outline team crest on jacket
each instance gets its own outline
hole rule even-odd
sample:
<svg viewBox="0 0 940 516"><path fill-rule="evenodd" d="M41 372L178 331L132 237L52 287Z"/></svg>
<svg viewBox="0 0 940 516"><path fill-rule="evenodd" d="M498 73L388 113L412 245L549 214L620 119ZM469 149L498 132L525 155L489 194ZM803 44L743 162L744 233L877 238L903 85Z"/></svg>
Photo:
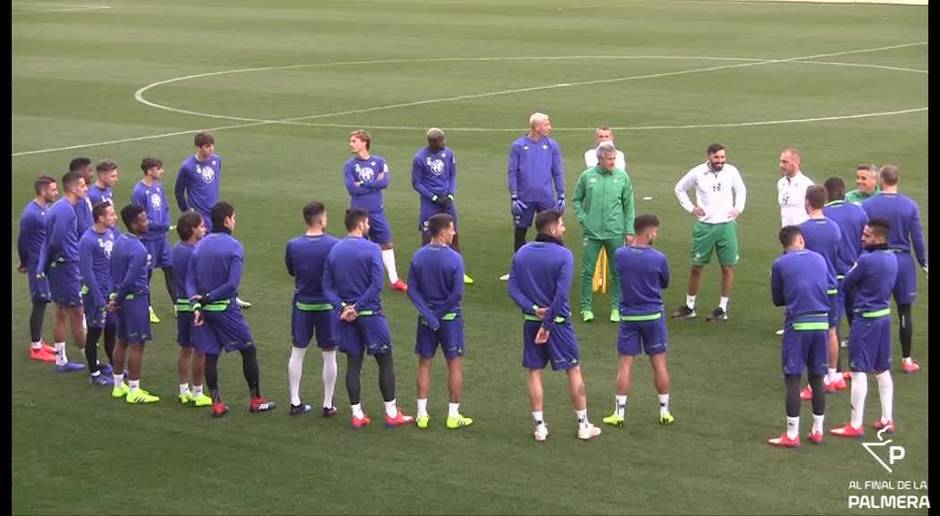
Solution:
<svg viewBox="0 0 940 516"><path fill-rule="evenodd" d="M375 176L374 170L370 167L366 167L355 164L355 170L356 174L362 182L367 182L373 180Z"/></svg>
<svg viewBox="0 0 940 516"><path fill-rule="evenodd" d="M196 164L196 171L202 178L206 183L212 183L215 177L215 172L213 168L208 166L202 167Z"/></svg>
<svg viewBox="0 0 940 516"><path fill-rule="evenodd" d="M426 164L430 169L433 175L439 176L443 173L444 169L444 163L442 160L433 158L429 155L426 159Z"/></svg>
<svg viewBox="0 0 940 516"><path fill-rule="evenodd" d="M155 193L151 194L150 199L151 206L155 209L159 210L160 209L162 205L162 201L161 197L158 193Z"/></svg>
<svg viewBox="0 0 940 516"><path fill-rule="evenodd" d="M98 239L98 244L108 258L112 258L111 257L114 241L110 239L104 238Z"/></svg>

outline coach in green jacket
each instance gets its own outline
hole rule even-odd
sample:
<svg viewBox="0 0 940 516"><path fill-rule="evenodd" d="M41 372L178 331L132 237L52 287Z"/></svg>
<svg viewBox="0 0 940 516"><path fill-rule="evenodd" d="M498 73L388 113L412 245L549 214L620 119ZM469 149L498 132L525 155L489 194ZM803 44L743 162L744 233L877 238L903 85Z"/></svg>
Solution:
<svg viewBox="0 0 940 516"><path fill-rule="evenodd" d="M594 319L592 304L593 277L601 247L605 248L608 260L613 260L615 249L633 241L635 210L632 184L626 171L615 167L616 147L610 142L603 142L596 148L598 165L584 171L579 178L573 198L573 202L578 220L582 226L583 240L580 305L583 322L589 322ZM608 268L611 274L611 322L619 322L620 280L615 268L612 264Z"/></svg>

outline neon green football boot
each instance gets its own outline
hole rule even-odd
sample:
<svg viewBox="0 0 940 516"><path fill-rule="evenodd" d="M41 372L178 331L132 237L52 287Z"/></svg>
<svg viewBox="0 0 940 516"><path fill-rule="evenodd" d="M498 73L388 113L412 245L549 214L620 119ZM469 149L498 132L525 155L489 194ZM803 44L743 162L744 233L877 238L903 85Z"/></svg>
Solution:
<svg viewBox="0 0 940 516"><path fill-rule="evenodd" d="M180 405L188 405L192 403L193 397L190 391L186 392L178 395L178 401Z"/></svg>
<svg viewBox="0 0 940 516"><path fill-rule="evenodd" d="M129 390L127 383L123 382L119 384L116 384L113 388L111 393L112 397L117 399L124 398L128 394Z"/></svg>
<svg viewBox="0 0 940 516"><path fill-rule="evenodd" d="M415 420L417 428L422 429L427 429L429 425L429 416L417 416Z"/></svg>
<svg viewBox="0 0 940 516"><path fill-rule="evenodd" d="M191 399L191 405L195 407L202 407L211 406L213 403L212 398L203 393L198 396L193 396Z"/></svg>
<svg viewBox="0 0 940 516"><path fill-rule="evenodd" d="M602 422L609 425L617 427L623 427L625 420L624 416L619 416L615 413L602 419Z"/></svg>
<svg viewBox="0 0 940 516"><path fill-rule="evenodd" d="M670 425L674 423L675 419L669 412L661 412L660 416L659 421L661 425Z"/></svg>
<svg viewBox="0 0 940 516"><path fill-rule="evenodd" d="M160 401L159 397L151 394L143 389L139 388L128 392L125 401L130 404L152 403Z"/></svg>
<svg viewBox="0 0 940 516"><path fill-rule="evenodd" d="M459 414L455 417L448 417L446 421L446 428L451 429L455 429L472 425L473 419L464 416Z"/></svg>

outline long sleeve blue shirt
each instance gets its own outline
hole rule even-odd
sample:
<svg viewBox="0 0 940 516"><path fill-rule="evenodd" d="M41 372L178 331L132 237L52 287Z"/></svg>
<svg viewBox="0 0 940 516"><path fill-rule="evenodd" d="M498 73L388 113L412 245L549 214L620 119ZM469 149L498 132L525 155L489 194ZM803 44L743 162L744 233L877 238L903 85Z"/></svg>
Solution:
<svg viewBox="0 0 940 516"><path fill-rule="evenodd" d="M855 264L848 272L842 282L842 287L846 293L852 296L854 309L858 311L875 311L890 307L890 300L897 277L897 258L893 252L883 247L864 252L858 257Z"/></svg>
<svg viewBox="0 0 940 516"><path fill-rule="evenodd" d="M864 226L868 220L868 216L860 206L840 200L829 202L822 210L826 217L832 220L839 226L842 237L840 241L840 251L835 266L837 275L844 275L852 266L862 250L861 236Z"/></svg>
<svg viewBox="0 0 940 516"><path fill-rule="evenodd" d="M928 265L925 245L924 243L918 205L911 198L899 193L888 193L882 192L878 195L870 198L862 202L862 207L870 219L877 218L883 218L888 220L890 224L888 243L891 248L911 252L912 245L917 260L923 268Z"/></svg>
<svg viewBox="0 0 940 516"><path fill-rule="evenodd" d="M464 273L464 264L461 255L448 246L429 244L419 249L414 253L409 268L407 293L413 304L431 328L437 328L441 317L448 313L460 313L462 299L464 291L463 277Z"/></svg>
<svg viewBox="0 0 940 516"><path fill-rule="evenodd" d="M386 161L381 157L373 155L364 160L355 155L344 164L344 180L346 188L351 198L350 207L363 209L371 213L384 210L382 190L388 187L390 179L390 173ZM378 177L384 173L380 180Z"/></svg>
<svg viewBox="0 0 940 516"><path fill-rule="evenodd" d="M828 314L830 306L827 290L836 286L835 277L829 271L826 261L819 253L806 249L798 251L785 252L773 262L771 273L771 285L772 299L775 306L786 306L786 321L800 321L801 317L816 314Z"/></svg>
<svg viewBox="0 0 940 516"><path fill-rule="evenodd" d="M208 234L196 247L190 258L186 281L187 297L192 298L197 295L203 295L202 303L224 300L232 300L236 298L242 275L244 259L244 251L241 243L226 231L219 231Z"/></svg>
<svg viewBox="0 0 940 516"><path fill-rule="evenodd" d="M114 243L111 255L111 275L113 283L113 290L117 295L117 302L121 303L128 294L149 294L149 278L148 274L150 258L148 251L139 238L130 232L119 234Z"/></svg>
<svg viewBox="0 0 940 516"><path fill-rule="evenodd" d="M806 248L823 256L826 261L828 272L835 276L837 273L836 264L840 262L841 243L842 235L841 230L835 222L827 218L821 219L809 219L800 225Z"/></svg>
<svg viewBox="0 0 940 516"><path fill-rule="evenodd" d="M330 302L324 291L323 284L324 270L329 253L340 240L328 234L314 236L302 235L292 239L287 243L285 251L285 262L288 273L294 277L295 286L293 301L308 304L321 304Z"/></svg>
<svg viewBox="0 0 940 516"><path fill-rule="evenodd" d="M83 234L94 223L93 219L92 204L90 199L86 194L86 197L78 200L78 201L73 207L76 217L76 225L79 236Z"/></svg>
<svg viewBox="0 0 940 516"><path fill-rule="evenodd" d="M176 300L184 299L188 299L186 288L186 282L189 270L189 263L196 246L182 242L178 242L171 250L171 261L174 278L174 287Z"/></svg>
<svg viewBox="0 0 940 516"><path fill-rule="evenodd" d="M87 190L87 197L92 207L102 202L109 202L113 207L113 193L111 187L107 186L103 188L96 183L89 186Z"/></svg>
<svg viewBox="0 0 940 516"><path fill-rule="evenodd" d="M540 234L536 240L521 247L512 258L508 288L510 296L525 314L536 315L533 306L549 308L542 322L542 328L550 330L554 327L556 316L570 320L569 294L573 278L573 254L558 241Z"/></svg>
<svg viewBox="0 0 940 516"><path fill-rule="evenodd" d="M134 187L131 198L131 203L145 209L149 223L148 232L140 237L144 240L161 240L165 238L171 224L169 206L165 192L161 183L157 182L148 187L144 182L138 182Z"/></svg>
<svg viewBox="0 0 940 516"><path fill-rule="evenodd" d="M21 214L17 244L17 248L20 264L26 268L29 274L33 275L39 270L38 266L40 255L45 244L47 207L39 205L35 200L31 200L24 208Z"/></svg>
<svg viewBox="0 0 940 516"><path fill-rule="evenodd" d="M456 167L455 158L452 150L446 147L436 152L425 146L414 156L412 166L412 185L422 198L431 201L435 195L442 197L456 192Z"/></svg>
<svg viewBox="0 0 940 516"><path fill-rule="evenodd" d="M191 156L184 161L179 169L174 188L175 195L180 211L186 211L191 208L203 215L208 230L211 230L210 212L213 205L219 200L222 165L222 158L214 153L205 161L199 160L195 155Z"/></svg>
<svg viewBox="0 0 940 516"><path fill-rule="evenodd" d="M666 256L661 252L651 247L624 246L617 249L614 254L615 267L619 274L621 289L620 311L621 315L646 315L662 312L663 308L662 290L668 287L670 280L669 266Z"/></svg>
<svg viewBox="0 0 940 516"><path fill-rule="evenodd" d="M535 141L531 140L526 134L511 143L508 159L508 186L510 194L518 195L519 199L524 202L536 201L547 202L552 202L556 196L564 194L564 180L563 161L560 147L555 140L549 137L542 137Z"/></svg>
<svg viewBox="0 0 940 516"><path fill-rule="evenodd" d="M344 304L353 305L358 312L367 311L381 311L381 296L384 268L379 246L362 237L347 236L334 245L328 254L323 279L324 292L332 305L337 308Z"/></svg>
<svg viewBox="0 0 940 516"><path fill-rule="evenodd" d="M78 262L78 243L80 236L78 229L78 223L75 209L65 196L56 201L46 215L46 238L40 258L39 267L44 271L48 264L54 261L67 262ZM77 204L82 204L83 200L79 199Z"/></svg>
<svg viewBox="0 0 940 516"><path fill-rule="evenodd" d="M118 234L110 228L99 234L92 225L82 236L79 242L79 263L82 280L97 306L104 306L107 302L107 296L113 289L112 281L111 258L115 241Z"/></svg>

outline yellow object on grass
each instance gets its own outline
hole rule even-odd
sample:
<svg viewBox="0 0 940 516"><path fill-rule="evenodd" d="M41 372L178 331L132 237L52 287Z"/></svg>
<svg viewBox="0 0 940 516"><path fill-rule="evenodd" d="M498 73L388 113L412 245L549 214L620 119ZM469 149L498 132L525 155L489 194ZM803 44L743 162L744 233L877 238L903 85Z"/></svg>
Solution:
<svg viewBox="0 0 940 516"><path fill-rule="evenodd" d="M593 292L607 293L608 261L606 250L602 247L598 256L593 279Z"/></svg>

